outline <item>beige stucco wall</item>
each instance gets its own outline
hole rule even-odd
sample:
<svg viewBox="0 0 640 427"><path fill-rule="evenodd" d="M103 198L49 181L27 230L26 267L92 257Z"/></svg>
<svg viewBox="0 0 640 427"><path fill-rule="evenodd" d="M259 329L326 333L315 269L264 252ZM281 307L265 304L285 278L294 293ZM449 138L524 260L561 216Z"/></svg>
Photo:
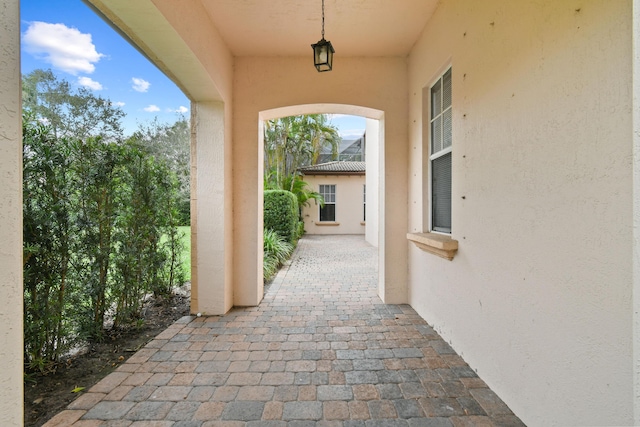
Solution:
<svg viewBox="0 0 640 427"><path fill-rule="evenodd" d="M0 426L21 426L23 421L23 362L22 265L22 146L21 123L20 60L19 6L18 1L4 0L0 2L0 40L2 40L2 64L0 68L0 145L0 240L0 291L2 298L0 305L0 358L2 365L0 372Z"/></svg>
<svg viewBox="0 0 640 427"><path fill-rule="evenodd" d="M453 170L452 237L459 241L459 253L449 262L409 246L409 301L491 386L527 425L631 425L634 421L634 369L632 349L632 118L631 113L632 1L602 1L579 2L488 0L443 0L411 53L409 66L410 92L409 231L426 231L425 146L422 140L422 92L451 64L453 68Z"/></svg>
<svg viewBox="0 0 640 427"><path fill-rule="evenodd" d="M380 186L381 195L380 200L384 207L380 214L380 223L386 218L394 218L386 227L384 237L380 242L381 248L394 256L390 259L381 258L383 276L381 295L386 302L406 302L406 261L407 247L404 238L406 232L407 180L406 173L407 145L407 66L404 58L348 58L336 56L334 70L329 73L317 73L308 58L236 58L235 65L233 122L234 194L235 246L243 253L236 252L236 259L254 260L262 250L262 243L255 238L261 234L257 220L262 205L259 198L261 178L258 174L260 170L259 121L261 112L291 106L315 104L335 104L365 107L381 111L383 116L371 118L380 119L386 141L394 141L391 145L382 141L384 166L389 173L380 172L387 187L394 190L384 194L384 185ZM240 299L238 295L250 295L250 290L256 287L256 278L261 277L254 269L254 263L243 263L242 268L234 271L235 297L236 304L249 305L257 303L254 299ZM293 108L289 113L297 114Z"/></svg>
<svg viewBox="0 0 640 427"><path fill-rule="evenodd" d="M381 165L380 150L381 152L380 120L366 119L366 140L365 155L367 167L366 180L367 197L366 216L365 240L374 247L378 247L379 231L379 214L380 208L379 198L381 174L380 173Z"/></svg>
<svg viewBox="0 0 640 427"><path fill-rule="evenodd" d="M224 103L216 101L210 102L193 102L191 106L192 146L191 159L192 205L191 213L192 275L191 313L212 314L225 314L233 305L233 259L232 248L233 234L232 208L233 198L231 177L231 149L228 128Z"/></svg>
<svg viewBox="0 0 640 427"><path fill-rule="evenodd" d="M335 221L329 225L319 222L319 213L320 207L315 202L311 201L309 206L303 207L302 213L305 225L305 233L310 234L365 234L364 214L363 191L365 183L365 175L305 175L303 178L314 191L318 192L321 185L336 185L336 196Z"/></svg>
<svg viewBox="0 0 640 427"><path fill-rule="evenodd" d="M633 0L633 52L632 56L633 66L633 170L633 198L633 251L632 255L633 265L633 302L634 324L633 342L634 364L634 420L636 425L640 425L640 0Z"/></svg>

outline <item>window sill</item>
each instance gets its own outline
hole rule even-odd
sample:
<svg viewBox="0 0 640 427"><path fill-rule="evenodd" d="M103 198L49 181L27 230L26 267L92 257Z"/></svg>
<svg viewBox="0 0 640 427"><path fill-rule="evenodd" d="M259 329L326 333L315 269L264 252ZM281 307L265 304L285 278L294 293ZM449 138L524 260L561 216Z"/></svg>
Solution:
<svg viewBox="0 0 640 427"><path fill-rule="evenodd" d="M449 260L453 259L458 249L458 241L451 238L450 236L433 233L407 233L407 239L415 244L420 249L427 252Z"/></svg>
<svg viewBox="0 0 640 427"><path fill-rule="evenodd" d="M315 222L314 224L317 226L338 226L341 224L338 222L332 222L326 221L328 222Z"/></svg>

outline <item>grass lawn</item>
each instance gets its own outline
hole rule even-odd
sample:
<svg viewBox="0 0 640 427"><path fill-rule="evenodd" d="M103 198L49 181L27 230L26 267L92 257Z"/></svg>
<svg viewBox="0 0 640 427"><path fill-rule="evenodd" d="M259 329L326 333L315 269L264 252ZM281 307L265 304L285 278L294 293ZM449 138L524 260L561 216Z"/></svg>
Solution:
<svg viewBox="0 0 640 427"><path fill-rule="evenodd" d="M191 241L190 226L181 226L177 229L182 235L182 241L184 248L182 262L185 272L185 279L190 282L191 278L191 262L190 264L191 256Z"/></svg>

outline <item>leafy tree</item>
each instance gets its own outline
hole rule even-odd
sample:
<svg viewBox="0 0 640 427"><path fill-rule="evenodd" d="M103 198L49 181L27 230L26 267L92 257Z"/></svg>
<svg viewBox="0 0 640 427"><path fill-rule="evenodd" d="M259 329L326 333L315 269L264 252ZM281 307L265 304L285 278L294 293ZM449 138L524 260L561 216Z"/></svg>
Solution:
<svg viewBox="0 0 640 427"><path fill-rule="evenodd" d="M336 128L330 125L327 115L320 114L316 115L303 116L303 120L305 123L305 127L309 128L309 135L312 148L312 158L310 164L317 164L319 156L324 148L328 146L332 149L332 157L334 160L338 158L338 150L341 139Z"/></svg>
<svg viewBox="0 0 640 427"><path fill-rule="evenodd" d="M74 89L70 83L53 75L51 71L37 70L23 77L23 111L24 313L25 363L28 369L46 370L80 340L101 340L108 320L118 327L138 319L145 296L150 293L160 296L168 295L174 286L182 284L180 237L177 230L180 203L179 180L173 170L179 171L188 206L189 146L189 124L183 117L172 125L155 124L146 134L141 131L133 138L123 142L121 122L124 112L106 99L96 96L85 88Z"/></svg>
<svg viewBox="0 0 640 427"><path fill-rule="evenodd" d="M134 140L121 144L103 141L100 137L84 139L56 138L50 127L26 113L23 120L24 286L24 313L25 363L28 369L47 370L79 340L101 340L108 318L118 327L138 320L145 295L152 293L158 296L167 295L174 286L182 284L184 276L180 266L180 237L177 230L177 179L164 162L148 155Z"/></svg>
<svg viewBox="0 0 640 427"><path fill-rule="evenodd" d="M132 137L149 154L166 163L169 168L177 176L179 188L179 207L181 225L189 225L190 211L190 122L181 114L174 123L162 123L157 118L146 124L139 124L138 129Z"/></svg>
<svg viewBox="0 0 640 427"><path fill-rule="evenodd" d="M125 151L123 147L114 143L105 143L99 138L90 138L85 141L80 141L75 152L76 158L73 166L77 181L76 185L79 199L79 209L77 213L77 219L79 226L77 257L80 278L84 285L85 296L76 301L74 305L79 312L82 334L89 339L98 340L102 337L105 315L112 302L113 294L108 290L113 286L112 265L113 255L116 245L114 238L118 216L123 206L131 202L125 196L124 191L126 179L124 165Z"/></svg>
<svg viewBox="0 0 640 427"><path fill-rule="evenodd" d="M125 115L124 111L109 100L96 95L91 90L82 87L75 90L67 80L57 78L51 70L37 69L22 77L23 109L33 114L35 118L49 125L55 137L71 137L82 139L92 136L99 136L108 141L122 140L123 130L121 121Z"/></svg>
<svg viewBox="0 0 640 427"><path fill-rule="evenodd" d="M116 241L127 243L117 245L115 249L115 279L114 283L117 311L115 322L116 326L128 323L137 319L142 308L143 298L146 294L152 292L157 296L167 296L173 287L183 282L183 274L180 270L178 256L182 249L177 229L177 180L165 163L147 155L138 145L136 139L131 137L126 146L126 158L124 164L126 179L123 186L124 198L130 201L119 211Z"/></svg>
<svg viewBox="0 0 640 427"><path fill-rule="evenodd" d="M290 177L295 175L299 167L307 165L314 164L325 147L331 147L333 158L337 159L340 138L337 129L329 124L326 115L315 114L317 115L293 116L285 117L265 122L264 148L265 158L265 180L273 187L291 191L284 184L288 180L289 184L295 183Z"/></svg>
<svg viewBox="0 0 640 427"><path fill-rule="evenodd" d="M24 276L24 314L25 360L28 366L44 370L48 362L57 360L74 342L68 338L72 330L66 303L69 295L75 291L73 278L72 255L77 230L72 218L73 200L70 168L72 145L68 140L56 141L48 127L34 120L32 116L26 114L23 118L23 202Z"/></svg>

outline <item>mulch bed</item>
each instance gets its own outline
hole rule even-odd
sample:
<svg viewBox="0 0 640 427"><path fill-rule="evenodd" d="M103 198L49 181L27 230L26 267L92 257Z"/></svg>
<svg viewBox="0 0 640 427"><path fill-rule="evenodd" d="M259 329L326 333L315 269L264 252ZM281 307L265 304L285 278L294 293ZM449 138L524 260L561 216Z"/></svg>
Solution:
<svg viewBox="0 0 640 427"><path fill-rule="evenodd" d="M150 299L145 306L144 319L141 326L127 329L109 331L104 342L92 344L80 354L63 360L55 367L55 371L45 374L38 373L30 374L24 385L24 425L38 427L60 412L83 391L73 393L76 388L83 387L86 391L111 372L157 335L178 319L189 314L190 294L182 292L165 299Z"/></svg>

